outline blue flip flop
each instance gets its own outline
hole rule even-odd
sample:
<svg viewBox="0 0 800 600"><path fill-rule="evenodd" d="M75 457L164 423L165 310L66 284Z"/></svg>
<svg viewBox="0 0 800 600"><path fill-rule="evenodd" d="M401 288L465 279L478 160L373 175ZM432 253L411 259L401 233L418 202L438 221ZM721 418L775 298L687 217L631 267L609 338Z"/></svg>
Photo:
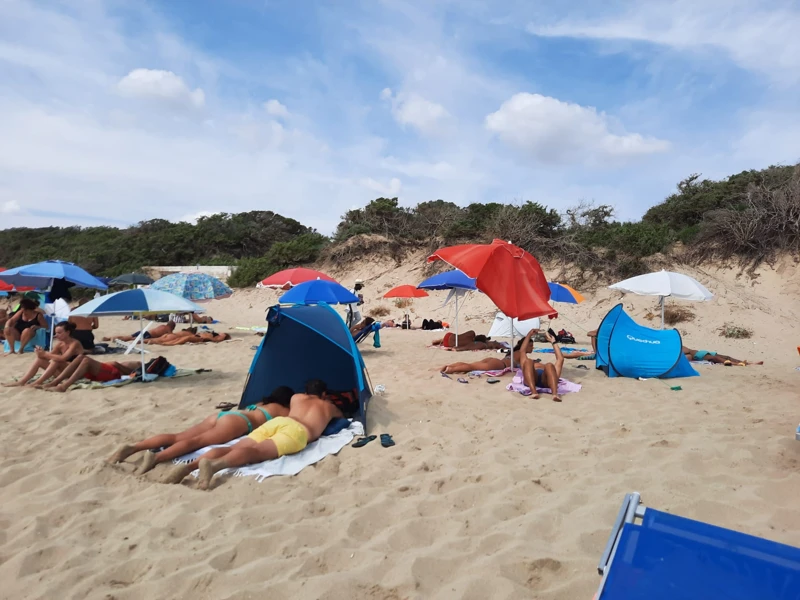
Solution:
<svg viewBox="0 0 800 600"><path fill-rule="evenodd" d="M382 447L386 448L391 447L395 445L395 443L390 434L386 433L380 435L380 440Z"/></svg>
<svg viewBox="0 0 800 600"><path fill-rule="evenodd" d="M359 438L355 443L350 446L356 448L360 448L366 445L378 437L374 435L370 435L368 436Z"/></svg>

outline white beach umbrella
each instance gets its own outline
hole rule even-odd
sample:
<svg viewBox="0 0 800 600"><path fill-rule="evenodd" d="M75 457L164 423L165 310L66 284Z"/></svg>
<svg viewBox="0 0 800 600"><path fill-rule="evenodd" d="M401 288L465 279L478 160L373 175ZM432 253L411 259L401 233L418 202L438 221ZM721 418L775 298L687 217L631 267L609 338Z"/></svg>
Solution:
<svg viewBox="0 0 800 600"><path fill-rule="evenodd" d="M653 296L660 296L662 329L664 325L664 298L669 296L683 300L700 301L706 301L713 298L713 294L694 278L684 274L662 270L660 271L638 276L610 285L609 289L640 295Z"/></svg>
<svg viewBox="0 0 800 600"><path fill-rule="evenodd" d="M501 311L498 311L487 335L490 337L512 337L510 338L518 337L523 338L533 329L539 329L540 325L540 320L538 317L525 320L521 320L509 317Z"/></svg>

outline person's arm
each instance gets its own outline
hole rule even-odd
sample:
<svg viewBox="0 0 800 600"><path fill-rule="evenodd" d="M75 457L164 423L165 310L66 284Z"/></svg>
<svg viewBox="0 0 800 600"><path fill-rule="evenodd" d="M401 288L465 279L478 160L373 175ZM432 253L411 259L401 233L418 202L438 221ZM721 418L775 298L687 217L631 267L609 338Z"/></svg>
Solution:
<svg viewBox="0 0 800 600"><path fill-rule="evenodd" d="M13 314L8 320L6 324L7 327L14 327L16 324L20 319L22 315L22 310L19 310Z"/></svg>
<svg viewBox="0 0 800 600"><path fill-rule="evenodd" d="M556 340L553 336L547 333L548 341L552 344L556 358L555 366L558 376L560 377L562 372L564 361L564 357L558 344Z"/></svg>
<svg viewBox="0 0 800 600"><path fill-rule="evenodd" d="M43 312L37 311L37 320L38 326L46 329L47 327L47 323Z"/></svg>
<svg viewBox="0 0 800 600"><path fill-rule="evenodd" d="M92 330L100 328L99 327L99 319L96 317L92 317L91 320L91 326Z"/></svg>

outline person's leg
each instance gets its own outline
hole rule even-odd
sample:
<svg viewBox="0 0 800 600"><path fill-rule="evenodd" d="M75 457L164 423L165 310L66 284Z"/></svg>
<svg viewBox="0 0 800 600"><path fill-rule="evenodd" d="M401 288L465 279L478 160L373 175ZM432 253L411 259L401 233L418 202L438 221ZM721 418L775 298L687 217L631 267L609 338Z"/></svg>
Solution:
<svg viewBox="0 0 800 600"><path fill-rule="evenodd" d="M536 374L535 363L529 359L521 364L521 368L523 376L523 383L531 390L532 398L537 400L540 397L537 391L536 382Z"/></svg>
<svg viewBox="0 0 800 600"><path fill-rule="evenodd" d="M50 361L48 365L42 374L36 382L27 383L30 386L40 388L44 386L47 380L61 373L68 363L57 361Z"/></svg>
<svg viewBox="0 0 800 600"><path fill-rule="evenodd" d="M226 468L236 468L278 458L279 454L276 443L271 438L261 442L249 444L238 444L227 454L219 458L213 458L206 456L201 457L198 467L200 471L198 489L207 490L210 485L212 477L219 471Z"/></svg>
<svg viewBox="0 0 800 600"><path fill-rule="evenodd" d="M219 418L213 417L214 421L209 428L190 437L186 437L177 441L161 452L155 453L146 453L144 462L140 468L139 474L145 473L157 465L174 459L204 447L226 443L248 433L248 428L242 416L235 415L225 415Z"/></svg>
<svg viewBox="0 0 800 600"><path fill-rule="evenodd" d="M4 387L19 387L23 386L37 373L39 369L48 369L49 361L37 357L29 369L20 380L14 383L4 384Z"/></svg>
<svg viewBox="0 0 800 600"><path fill-rule="evenodd" d="M34 327L29 327L22 332L20 336L20 353L23 353L26 346L34 337L38 328Z"/></svg>
<svg viewBox="0 0 800 600"><path fill-rule="evenodd" d="M192 472L199 468L200 461L205 459L208 460L220 459L230 453L236 448L240 446L251 446L259 443L249 438L245 438L233 446L227 447L215 448L204 454L199 458L187 464L178 465L167 474L162 483L168 483L175 484L179 483Z"/></svg>
<svg viewBox="0 0 800 600"><path fill-rule="evenodd" d="M89 359L85 354L77 357L63 369L59 375L48 384L44 385L44 389L48 389L57 385L69 377L77 370L84 360Z"/></svg>
<svg viewBox="0 0 800 600"><path fill-rule="evenodd" d="M4 331L10 350L10 354L16 354L15 346L16 342L20 340L20 334L18 330L14 327L6 327ZM23 350L21 346L20 351Z"/></svg>
<svg viewBox="0 0 800 600"><path fill-rule="evenodd" d="M215 424L217 419L215 415L211 415L198 424L182 432L175 434L169 433L156 435L134 444L126 444L119 447L106 462L113 463L121 462L136 453L146 450L151 450L170 446L182 440L199 435L212 428Z"/></svg>
<svg viewBox="0 0 800 600"><path fill-rule="evenodd" d="M557 370L555 365L548 363L544 365L544 372L543 376L544 380L551 391L553 396L553 401L558 402L562 401L559 395L558 390L559 375L557 374Z"/></svg>
<svg viewBox="0 0 800 600"><path fill-rule="evenodd" d="M51 391L66 392L70 386L87 374L96 375L100 373L102 363L94 360L85 355L83 356L80 364L70 376L54 387L49 387L45 388Z"/></svg>

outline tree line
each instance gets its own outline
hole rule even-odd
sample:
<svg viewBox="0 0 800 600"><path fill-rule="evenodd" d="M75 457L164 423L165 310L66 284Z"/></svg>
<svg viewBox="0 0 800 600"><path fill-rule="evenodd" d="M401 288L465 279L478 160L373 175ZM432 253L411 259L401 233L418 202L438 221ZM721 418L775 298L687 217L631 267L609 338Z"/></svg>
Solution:
<svg viewBox="0 0 800 600"><path fill-rule="evenodd" d="M639 222L616 221L613 206L582 203L562 212L532 201L513 204L477 203L463 207L443 200L426 201L414 207L401 207L397 198L376 198L362 208L346 211L330 239L297 221L266 210L234 214L223 213L200 218L195 224L154 219L123 229L111 227L70 227L16 228L0 230L0 265L9 267L55 258L75 262L96 275L113 276L149 265L237 265L230 285L248 287L279 269L313 262L338 248L365 236L379 236L398 247L434 249L441 245L487 242L494 238L511 240L544 261L555 261L576 271L579 278L593 273L627 277L647 271L644 259L669 250L679 241L685 247L681 259L734 258L756 265L783 252L800 253L800 165L745 171L716 182L692 175L680 182L675 192L648 210Z"/></svg>

